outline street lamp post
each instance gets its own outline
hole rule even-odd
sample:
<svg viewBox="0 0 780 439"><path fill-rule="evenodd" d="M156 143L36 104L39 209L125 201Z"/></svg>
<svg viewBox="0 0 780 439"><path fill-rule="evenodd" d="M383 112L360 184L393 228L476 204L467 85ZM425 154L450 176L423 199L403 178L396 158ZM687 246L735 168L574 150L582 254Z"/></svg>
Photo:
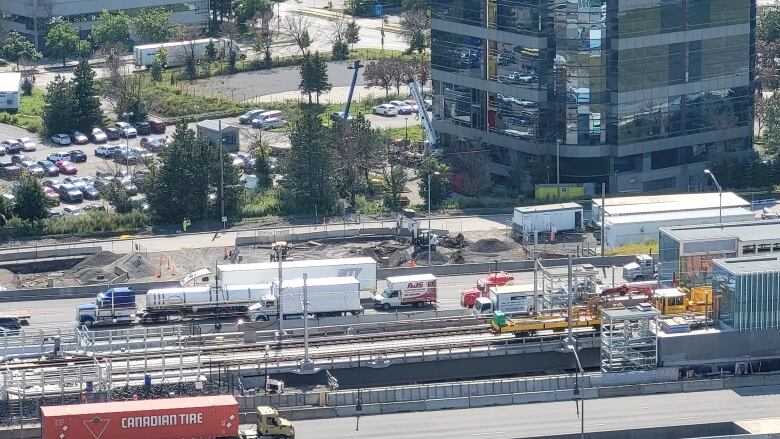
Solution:
<svg viewBox="0 0 780 439"><path fill-rule="evenodd" d="M129 164L130 166L129 153L129 135L126 135L126 145L125 156L126 166L128 177L130 174L130 169ZM126 112L122 114L122 117L125 118L126 123L129 125L129 123L130 117L134 116L134 112Z"/></svg>
<svg viewBox="0 0 780 439"><path fill-rule="evenodd" d="M719 221L721 229L723 228L722 215L722 188L714 175L709 169L705 169L704 172L705 174L709 175L712 179L718 190L719 194Z"/></svg>
<svg viewBox="0 0 780 439"><path fill-rule="evenodd" d="M226 226L225 214L224 193L224 158L223 143L222 130L221 119L219 119L218 122L219 147L220 165L220 193L221 215L221 219L223 226L223 232Z"/></svg>
<svg viewBox="0 0 780 439"><path fill-rule="evenodd" d="M560 180L560 140L556 138L556 178L557 194L557 198L560 202L561 193Z"/></svg>
<svg viewBox="0 0 780 439"><path fill-rule="evenodd" d="M427 239L428 241L428 266L432 265L431 264L431 238L432 234L431 229L431 177L435 175L438 176L441 174L438 172L433 172L428 175L428 227Z"/></svg>
<svg viewBox="0 0 780 439"><path fill-rule="evenodd" d="M584 382L584 370L582 367L580 359L578 355L578 344L576 339L570 338L568 341L573 344L566 345L566 349L570 351L574 355L577 365L579 375L580 374L581 378L575 386L575 395L579 393L581 403L580 414L581 428L580 435L581 439L585 439L584 416L584 392L581 383Z"/></svg>

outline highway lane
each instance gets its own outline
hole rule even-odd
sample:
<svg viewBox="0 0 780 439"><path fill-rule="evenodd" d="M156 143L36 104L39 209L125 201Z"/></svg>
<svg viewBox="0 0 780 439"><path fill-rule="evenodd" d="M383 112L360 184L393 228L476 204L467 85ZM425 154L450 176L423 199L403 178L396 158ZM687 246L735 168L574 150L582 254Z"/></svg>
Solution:
<svg viewBox="0 0 780 439"><path fill-rule="evenodd" d="M32 328L54 328L58 327L67 328L74 324L77 306L91 301L87 298L78 298L76 299L68 299L12 302L0 303L0 314L24 314L32 316L30 323ZM475 285L478 279L483 278L484 274L470 275L439 277L439 289L437 306L441 309L451 309L460 307L460 294L462 290L470 288ZM533 271L524 271L511 273L515 276L514 284L533 284ZM557 274L564 274L568 270L564 267L557 267L549 270ZM361 296L365 299L370 299L372 291L362 291ZM381 290L384 286L384 280L378 280L376 289ZM145 296L141 294L138 298L139 306L143 306ZM99 292L101 287L95 286L95 293ZM370 309L365 312L384 312Z"/></svg>
<svg viewBox="0 0 780 439"><path fill-rule="evenodd" d="M574 401L470 409L369 416L360 417L359 431L355 430L356 418L341 418L295 422L296 437L302 439L358 438L368 439L473 438L505 439L576 433L580 432L580 421L576 414ZM585 432L697 424L756 419L778 416L777 408L780 403L780 385L734 391L730 390L587 400L585 404Z"/></svg>

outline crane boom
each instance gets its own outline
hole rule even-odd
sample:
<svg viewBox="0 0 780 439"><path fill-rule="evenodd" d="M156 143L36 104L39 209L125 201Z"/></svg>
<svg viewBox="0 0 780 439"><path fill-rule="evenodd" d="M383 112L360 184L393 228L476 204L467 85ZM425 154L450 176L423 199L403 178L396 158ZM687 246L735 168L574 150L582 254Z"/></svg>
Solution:
<svg viewBox="0 0 780 439"><path fill-rule="evenodd" d="M426 133L430 148L432 149L438 144L438 139L431 123L426 107L425 103L416 82L411 78L407 83L411 93L418 105L418 113L420 116L421 122Z"/></svg>

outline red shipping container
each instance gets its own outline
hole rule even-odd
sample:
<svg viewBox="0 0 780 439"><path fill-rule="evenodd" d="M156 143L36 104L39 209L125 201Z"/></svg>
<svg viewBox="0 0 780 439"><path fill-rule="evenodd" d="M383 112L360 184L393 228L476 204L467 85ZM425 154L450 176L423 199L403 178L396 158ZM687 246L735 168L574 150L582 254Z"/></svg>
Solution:
<svg viewBox="0 0 780 439"><path fill-rule="evenodd" d="M238 437L239 417L238 404L235 398L229 395L216 396L192 397L150 400L142 400L41 407L42 439L210 439L230 437Z"/></svg>

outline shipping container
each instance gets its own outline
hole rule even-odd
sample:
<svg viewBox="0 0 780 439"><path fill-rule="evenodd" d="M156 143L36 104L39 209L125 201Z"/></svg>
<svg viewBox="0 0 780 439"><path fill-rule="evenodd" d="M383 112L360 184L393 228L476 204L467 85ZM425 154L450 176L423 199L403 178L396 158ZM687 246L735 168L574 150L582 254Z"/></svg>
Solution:
<svg viewBox="0 0 780 439"><path fill-rule="evenodd" d="M229 395L190 397L151 400L121 401L104 403L51 406L40 407L42 439L196 439L237 438L239 434L239 417L238 404L235 398Z"/></svg>
<svg viewBox="0 0 780 439"><path fill-rule="evenodd" d="M541 233L547 233L574 230L580 229L583 224L583 207L576 203L564 203L558 204L518 207L514 208L513 221L513 229L518 233L528 233L532 234L535 231Z"/></svg>
<svg viewBox="0 0 780 439"><path fill-rule="evenodd" d="M376 288L376 274L377 264L375 260L369 257L360 257L356 258L349 258L314 260L286 261L282 263L284 279L301 279L305 273L309 279L335 277L356 277L360 282L360 288L366 290L372 290ZM270 262L268 263L236 264L222 265L217 266L217 277L220 285L250 285L278 281L278 262Z"/></svg>

